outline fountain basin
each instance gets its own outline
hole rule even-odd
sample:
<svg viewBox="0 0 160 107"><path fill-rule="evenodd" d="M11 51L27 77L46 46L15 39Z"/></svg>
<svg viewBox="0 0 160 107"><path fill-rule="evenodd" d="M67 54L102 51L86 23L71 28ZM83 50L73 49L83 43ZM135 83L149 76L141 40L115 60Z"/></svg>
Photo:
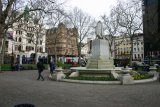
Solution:
<svg viewBox="0 0 160 107"><path fill-rule="evenodd" d="M96 75L96 76L99 75L97 76L109 74L110 76L111 72L111 71L120 72L121 72L122 67L109 68L103 69L89 69L85 67L73 67L71 68L70 68L72 72L79 72L80 75L93 75L91 76Z"/></svg>

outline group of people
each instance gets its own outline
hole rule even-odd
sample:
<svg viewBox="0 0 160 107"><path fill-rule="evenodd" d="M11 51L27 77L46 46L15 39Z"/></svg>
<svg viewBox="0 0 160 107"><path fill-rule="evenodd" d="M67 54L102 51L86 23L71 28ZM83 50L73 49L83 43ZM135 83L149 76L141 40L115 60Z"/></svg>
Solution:
<svg viewBox="0 0 160 107"><path fill-rule="evenodd" d="M44 81L44 78L41 73L42 73L45 68L45 67L42 60L39 60L37 64L38 73L38 77L37 80L43 79L41 80ZM51 61L49 64L50 68L50 71L51 75L54 73L55 69L55 65L54 61Z"/></svg>

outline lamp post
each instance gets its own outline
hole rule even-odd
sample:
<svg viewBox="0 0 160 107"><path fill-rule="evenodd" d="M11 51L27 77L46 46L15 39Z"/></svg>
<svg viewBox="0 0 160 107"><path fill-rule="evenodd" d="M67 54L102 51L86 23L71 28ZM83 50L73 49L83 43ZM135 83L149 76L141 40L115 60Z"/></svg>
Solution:
<svg viewBox="0 0 160 107"><path fill-rule="evenodd" d="M11 60L11 68L13 72L14 59L13 48L13 40L12 43L12 47Z"/></svg>
<svg viewBox="0 0 160 107"><path fill-rule="evenodd" d="M12 42L12 47L11 60L11 68L13 72L14 62L14 56L13 51L13 47L14 43L13 45L14 41L13 39Z"/></svg>

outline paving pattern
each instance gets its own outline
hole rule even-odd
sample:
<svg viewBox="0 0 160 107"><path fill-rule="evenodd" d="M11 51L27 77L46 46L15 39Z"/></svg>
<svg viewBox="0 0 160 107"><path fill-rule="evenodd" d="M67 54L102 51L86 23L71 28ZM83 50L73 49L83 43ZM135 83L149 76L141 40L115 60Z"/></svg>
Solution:
<svg viewBox="0 0 160 107"><path fill-rule="evenodd" d="M160 82L154 82L145 84L123 85L105 85L85 84L81 84L62 82L52 81L48 79L49 72L44 70L43 74L45 78L45 81L40 81L36 80L37 76L37 71L18 71L16 72L6 72L0 73L0 107L14 107L14 105L24 103L28 103L33 104L37 107L160 107Z"/></svg>

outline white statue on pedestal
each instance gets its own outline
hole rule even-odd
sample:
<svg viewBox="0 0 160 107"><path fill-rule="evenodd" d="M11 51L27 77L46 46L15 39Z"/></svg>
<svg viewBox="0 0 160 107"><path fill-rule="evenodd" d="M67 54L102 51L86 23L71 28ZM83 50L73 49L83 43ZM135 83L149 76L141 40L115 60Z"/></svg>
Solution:
<svg viewBox="0 0 160 107"><path fill-rule="evenodd" d="M96 36L96 38L100 39L104 39L103 29L103 25L101 21L99 21L96 26L95 30Z"/></svg>
<svg viewBox="0 0 160 107"><path fill-rule="evenodd" d="M92 43L92 50L91 55L88 62L87 61L87 65L86 68L89 69L113 69L114 67L113 60L110 55L109 44L107 40L106 40L104 35L103 28L101 21L100 20L97 24L96 29L95 27L96 38L98 39L93 40Z"/></svg>

